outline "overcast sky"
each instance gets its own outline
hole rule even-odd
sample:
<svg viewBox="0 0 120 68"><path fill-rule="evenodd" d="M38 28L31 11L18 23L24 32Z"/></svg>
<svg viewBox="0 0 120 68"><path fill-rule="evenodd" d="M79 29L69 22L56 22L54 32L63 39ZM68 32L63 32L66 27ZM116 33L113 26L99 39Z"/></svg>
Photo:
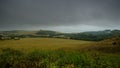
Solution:
<svg viewBox="0 0 120 68"><path fill-rule="evenodd" d="M120 29L120 0L0 0L0 30L38 30L43 29L59 31L66 32L75 32L92 31L108 29Z"/></svg>

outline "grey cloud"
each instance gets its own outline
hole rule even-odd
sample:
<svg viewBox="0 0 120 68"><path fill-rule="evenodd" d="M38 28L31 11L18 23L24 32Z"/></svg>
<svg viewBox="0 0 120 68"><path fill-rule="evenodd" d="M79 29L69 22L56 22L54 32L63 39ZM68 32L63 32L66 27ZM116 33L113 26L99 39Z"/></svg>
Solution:
<svg viewBox="0 0 120 68"><path fill-rule="evenodd" d="M21 28L39 27L46 26L66 26L73 26L85 24L86 25L90 25L102 27L104 26L113 27L118 27L119 24L120 26L120 0L0 0L0 29L7 29L12 28L10 29Z"/></svg>

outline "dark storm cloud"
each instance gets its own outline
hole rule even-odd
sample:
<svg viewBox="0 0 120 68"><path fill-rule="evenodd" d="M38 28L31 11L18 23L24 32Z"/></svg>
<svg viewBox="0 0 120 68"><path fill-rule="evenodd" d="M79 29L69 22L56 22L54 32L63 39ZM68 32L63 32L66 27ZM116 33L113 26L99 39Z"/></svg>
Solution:
<svg viewBox="0 0 120 68"><path fill-rule="evenodd" d="M120 0L0 0L0 27L1 31L2 29L25 28L37 27L48 26L46 27L53 26L67 26L84 25L89 25L102 27L107 26L112 28L113 27L119 27L120 23Z"/></svg>

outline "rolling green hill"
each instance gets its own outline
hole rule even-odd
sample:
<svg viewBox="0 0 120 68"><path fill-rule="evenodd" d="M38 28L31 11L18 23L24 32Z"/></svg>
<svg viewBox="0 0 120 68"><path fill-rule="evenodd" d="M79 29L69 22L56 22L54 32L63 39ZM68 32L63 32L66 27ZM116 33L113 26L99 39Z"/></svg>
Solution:
<svg viewBox="0 0 120 68"><path fill-rule="evenodd" d="M69 39L80 40L95 41L100 41L106 39L112 38L113 37L120 36L120 30L111 30L97 31L82 32L80 33L63 33L54 31L46 30L32 31L19 30L15 30L13 31L2 31L0 32L0 36L4 35L7 36L18 36L23 38L24 37L30 37L34 38L37 37L41 37L46 38L44 37L51 38L56 38L54 37L59 38Z"/></svg>

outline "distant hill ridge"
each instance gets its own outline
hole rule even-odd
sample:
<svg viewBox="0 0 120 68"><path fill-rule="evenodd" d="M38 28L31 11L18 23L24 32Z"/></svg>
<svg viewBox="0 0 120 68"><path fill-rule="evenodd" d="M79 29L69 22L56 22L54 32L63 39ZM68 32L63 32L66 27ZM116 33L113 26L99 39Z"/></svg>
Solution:
<svg viewBox="0 0 120 68"><path fill-rule="evenodd" d="M37 30L39 31L35 30L37 31L33 30L14 30L10 31L0 31L0 35L8 35L6 36L11 35L20 35L21 37L21 35L25 37L42 37L40 36L46 37L44 36L51 37L64 37L62 38L69 37L70 39L83 40L98 41L110 38L118 36L120 36L120 30L110 30L96 31L81 32L77 33L64 33L55 31L47 30Z"/></svg>

